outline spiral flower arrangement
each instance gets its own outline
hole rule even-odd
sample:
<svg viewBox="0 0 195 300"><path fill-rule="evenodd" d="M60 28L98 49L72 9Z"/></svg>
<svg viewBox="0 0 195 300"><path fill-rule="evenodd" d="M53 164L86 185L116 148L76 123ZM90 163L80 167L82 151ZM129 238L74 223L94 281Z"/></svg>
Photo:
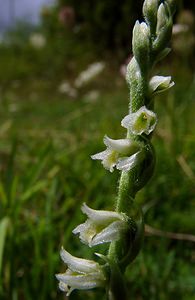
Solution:
<svg viewBox="0 0 195 300"><path fill-rule="evenodd" d="M155 163L155 153L151 140L152 134L157 124L157 116L154 111L154 99L156 94L163 92L175 85L170 76L151 76L151 72L155 64L166 56L170 51L169 44L172 32L172 18L176 5L176 0L167 0L163 1L155 0L145 0L143 6L144 22L135 22L132 41L133 57L127 67L126 79L129 86L130 93L129 112L121 121L121 126L127 130L126 138L113 140L107 136L104 137L105 150L92 156L93 160L100 160L104 168L111 172L118 170L121 172L116 203L114 203L115 211L94 210L83 203L82 211L87 217L85 223L78 225L73 231L74 234L78 234L82 243L90 247L105 243L110 243L107 255L96 253L102 260L102 264L89 260L74 257L62 248L61 253L61 257L67 267L65 273L55 275L59 281L59 288L69 295L75 289L91 289L97 287L104 287L107 291L107 296L109 300L129 299L128 291L125 285L124 273L126 268L135 258L138 254L141 248L144 235L144 220L142 210L136 202L136 194L140 189L144 187L153 174Z"/></svg>

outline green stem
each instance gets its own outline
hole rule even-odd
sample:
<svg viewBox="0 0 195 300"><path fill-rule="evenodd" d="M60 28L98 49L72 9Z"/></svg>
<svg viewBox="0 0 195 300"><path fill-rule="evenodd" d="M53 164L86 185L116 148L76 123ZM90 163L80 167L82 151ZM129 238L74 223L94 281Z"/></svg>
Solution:
<svg viewBox="0 0 195 300"><path fill-rule="evenodd" d="M119 268L119 267L115 268L118 266L118 260L120 256L119 253L121 249L119 248L121 248L118 242L112 242L110 245L108 256L109 259L115 267L113 272L113 268L111 268L111 276L109 288L108 293L108 299L111 300L127 300L127 296L126 287L123 277ZM129 211L129 208L131 201L128 200L134 198L135 196L134 188L132 183L134 182L133 177L134 176L133 172L125 172L123 171L120 178L118 194L116 207L116 211L119 212ZM120 286L119 284L120 281Z"/></svg>
<svg viewBox="0 0 195 300"><path fill-rule="evenodd" d="M109 285L107 293L108 297L109 300L128 300L128 295L126 285L123 276L119 267L118 263L110 260L110 266L111 272L110 274Z"/></svg>
<svg viewBox="0 0 195 300"><path fill-rule="evenodd" d="M144 223L142 211L139 207L137 208L134 200L136 192L145 185L153 172L154 166L154 153L150 143L151 135L146 137L142 136L145 141L145 150L147 155L144 162L139 165L128 172L122 171L120 179L118 193L116 204L116 211L120 213L125 213L135 222L131 224L131 229L126 237L126 241L122 240L110 243L110 246L108 256L111 268L110 279L108 290L108 300L127 300L127 296L126 289L122 274L125 269L127 264L131 262L137 255L141 247L144 234ZM156 26L157 21L160 22L158 18L162 18L162 14L157 16L157 11L156 9L154 18L150 20L151 15L147 14L148 18L148 26L153 26L149 40L149 45L148 52L143 50L142 44L136 43L136 39L132 39L135 44L133 44L134 55L127 69L127 80L129 84L130 94L129 113L133 113L137 111L144 105L149 106L150 109L153 108L153 103L151 103L151 96L149 90L149 74L155 62L154 47L156 44L156 55L164 49L166 48L171 35L171 27L172 21L170 16L170 18L158 34L156 38ZM168 0L164 2L167 3L170 9L171 13L173 13L175 9L177 0ZM127 138L139 140L141 137L132 136L131 132L127 132ZM143 59L143 52L149 55L145 57L146 61L145 63ZM140 176L140 182L137 187L136 177L138 180ZM167 17L165 10L164 15L165 21ZM152 2L148 3L147 5L152 5ZM134 224L136 229L133 231ZM140 38L140 43L143 41Z"/></svg>
<svg viewBox="0 0 195 300"><path fill-rule="evenodd" d="M134 186L134 179L133 181L134 176L134 172L131 171L129 172L122 171L119 183L118 195L117 199L116 210L118 212L123 212L128 211L129 202L129 198L133 198L135 197Z"/></svg>
<svg viewBox="0 0 195 300"><path fill-rule="evenodd" d="M116 204L116 211L119 212L127 212L127 215L130 210L132 201L129 200L133 200L135 196L134 185L134 174L133 170L128 172L123 171L121 174L121 176L119 182L118 194ZM109 255L108 255L111 260L115 260L117 256L116 255L116 247L117 243L113 242L110 245L109 251Z"/></svg>

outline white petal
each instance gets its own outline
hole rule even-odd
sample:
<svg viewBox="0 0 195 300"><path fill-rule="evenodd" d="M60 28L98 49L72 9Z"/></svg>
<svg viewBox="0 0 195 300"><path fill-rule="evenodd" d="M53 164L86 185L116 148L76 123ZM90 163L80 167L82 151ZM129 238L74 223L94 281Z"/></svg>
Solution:
<svg viewBox="0 0 195 300"><path fill-rule="evenodd" d="M80 276L68 276L61 274L57 275L56 276L59 281L60 279L59 287L61 290L67 293L66 295L69 296L74 289L84 290L86 289L90 289L102 286L104 285L105 278L99 278L95 276L91 277L83 275L82 277Z"/></svg>
<svg viewBox="0 0 195 300"><path fill-rule="evenodd" d="M92 159L97 160L103 160L107 158L112 152L110 149L106 149L106 150L91 156Z"/></svg>
<svg viewBox="0 0 195 300"><path fill-rule="evenodd" d="M119 240L121 236L122 231L124 231L127 227L127 223L124 221L115 221L108 226L93 238L91 242L91 246L93 246L104 243L115 241Z"/></svg>
<svg viewBox="0 0 195 300"><path fill-rule="evenodd" d="M122 119L121 124L121 126L128 129L130 124L131 124L132 120L132 115L130 114L126 116Z"/></svg>
<svg viewBox="0 0 195 300"><path fill-rule="evenodd" d="M107 136L105 136L104 139L104 144L109 148L118 152L119 153L125 154L128 153L129 150L132 144L132 141L129 139L119 139L115 140L110 138Z"/></svg>
<svg viewBox="0 0 195 300"><path fill-rule="evenodd" d="M132 156L120 159L116 166L117 168L118 169L122 171L128 171L136 166L137 160L138 157L140 152L138 152L133 155Z"/></svg>
<svg viewBox="0 0 195 300"><path fill-rule="evenodd" d="M89 219L90 219L97 224L111 223L112 222L118 220L123 220L124 217L123 214L111 211L101 210L96 210L92 209L89 207L84 203L81 208L82 212L87 215Z"/></svg>
<svg viewBox="0 0 195 300"><path fill-rule="evenodd" d="M81 241L85 244L91 245L90 244L93 238L97 233L96 225L95 227L92 220L88 219L85 223L81 224L74 229L73 232L74 234L78 234L79 232L80 236L79 237Z"/></svg>
<svg viewBox="0 0 195 300"><path fill-rule="evenodd" d="M59 283L59 289L62 291L67 293L69 290L69 289L68 285L61 281ZM56 275L57 280L58 279L58 275Z"/></svg>
<svg viewBox="0 0 195 300"><path fill-rule="evenodd" d="M65 284L74 288L81 289L83 289L94 288L94 287L102 285L102 283L105 279L103 275L103 272L102 274L96 273L89 275L66 275L66 273L62 274L57 274L56 277L59 281L64 283Z"/></svg>
<svg viewBox="0 0 195 300"><path fill-rule="evenodd" d="M67 294L66 295L66 296L70 296L71 292L75 289L71 287L70 287L66 284L64 282L60 281L59 284L59 289Z"/></svg>
<svg viewBox="0 0 195 300"><path fill-rule="evenodd" d="M91 260L88 260L75 257L62 248L60 252L60 255L65 264L67 265L70 270L80 273L88 273L96 271L101 268L100 267L99 264Z"/></svg>

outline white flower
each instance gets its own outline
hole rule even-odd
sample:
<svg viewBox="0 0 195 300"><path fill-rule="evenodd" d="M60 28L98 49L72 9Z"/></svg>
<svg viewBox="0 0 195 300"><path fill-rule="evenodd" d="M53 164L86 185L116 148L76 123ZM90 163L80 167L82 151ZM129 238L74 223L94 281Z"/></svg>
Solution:
<svg viewBox="0 0 195 300"><path fill-rule="evenodd" d="M74 82L76 88L79 88L86 84L97 76L104 70L105 66L106 65L102 62L97 62L88 66L88 68L80 73L78 77L76 78L75 83Z"/></svg>
<svg viewBox="0 0 195 300"><path fill-rule="evenodd" d="M65 82L63 82L59 85L58 90L61 94L66 94L71 97L74 98L77 96L77 90L72 87L69 82L63 81Z"/></svg>
<svg viewBox="0 0 195 300"><path fill-rule="evenodd" d="M91 247L100 244L119 240L122 234L128 229L127 216L124 214L111 211L95 210L90 208L84 203L82 207L82 212L88 216L88 218L85 223L78 225L73 231L74 234L80 234L80 238L82 242L90 246Z"/></svg>
<svg viewBox="0 0 195 300"><path fill-rule="evenodd" d="M187 33L185 32L189 31L189 26L185 24L174 24L173 26L172 33L173 35L177 35L183 33Z"/></svg>
<svg viewBox="0 0 195 300"><path fill-rule="evenodd" d="M91 103L96 101L100 96L100 92L97 90L93 90L89 91L89 92L85 94L85 98L86 100L84 101L89 102Z"/></svg>
<svg viewBox="0 0 195 300"><path fill-rule="evenodd" d="M159 93L167 90L173 86L175 82L171 81L171 76L155 76L151 78L149 85L150 89L152 93Z"/></svg>
<svg viewBox="0 0 195 300"><path fill-rule="evenodd" d="M87 289L91 289L97 287L104 286L105 281L106 279L104 274L103 269L99 264L94 261L90 260L83 259L75 257L70 254L62 248L60 252L60 255L63 261L67 266L67 269L65 273L61 274L57 274L56 277L59 281L59 288L63 291L67 293L67 296L69 296L71 292L75 289L80 289L82 290Z"/></svg>
<svg viewBox="0 0 195 300"><path fill-rule="evenodd" d="M104 143L107 147L108 148L104 151L91 156L92 159L98 160L102 160L102 163L105 168L111 172L113 172L115 165L117 169L118 167L118 162L130 156L132 156L140 149L140 145L135 141L133 141L129 139L116 139L118 140L111 139L105 135L104 139Z"/></svg>
<svg viewBox="0 0 195 300"><path fill-rule="evenodd" d="M46 39L45 36L40 33L35 33L31 34L31 35L29 39L30 44L35 48L38 49L40 49L44 47L46 43Z"/></svg>
<svg viewBox="0 0 195 300"><path fill-rule="evenodd" d="M125 128L129 129L132 133L136 135L140 135L143 133L147 134L148 135L153 131L156 125L157 121L157 117L155 113L149 110L144 106L142 106L137 112L133 113L131 113L123 118L121 125Z"/></svg>

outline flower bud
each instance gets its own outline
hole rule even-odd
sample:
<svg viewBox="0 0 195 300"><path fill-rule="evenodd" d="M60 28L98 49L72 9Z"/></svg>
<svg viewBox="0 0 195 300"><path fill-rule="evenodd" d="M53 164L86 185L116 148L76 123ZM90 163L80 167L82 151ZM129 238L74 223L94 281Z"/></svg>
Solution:
<svg viewBox="0 0 195 300"><path fill-rule="evenodd" d="M165 48L171 37L172 31L172 18L169 12L169 11L165 5L161 3L161 4L158 9L157 20L156 36L157 36L153 44L153 48L155 52L156 53L160 52Z"/></svg>
<svg viewBox="0 0 195 300"><path fill-rule="evenodd" d="M157 27L156 29L157 35L164 26L165 28L168 18L166 11L165 5L162 3L161 3L158 9L157 16Z"/></svg>
<svg viewBox="0 0 195 300"><path fill-rule="evenodd" d="M151 92L157 94L155 93L159 93L167 90L173 86L175 82L171 81L171 76L155 76L150 80L149 87Z"/></svg>
<svg viewBox="0 0 195 300"><path fill-rule="evenodd" d="M146 20L149 23L153 33L154 29L155 30L157 19L158 2L158 1L159 0L145 0L143 6L143 13Z"/></svg>
<svg viewBox="0 0 195 300"><path fill-rule="evenodd" d="M173 15L175 11L178 3L177 4L178 0L168 0L166 1L170 10Z"/></svg>
<svg viewBox="0 0 195 300"><path fill-rule="evenodd" d="M133 37L132 41L133 51L135 57L138 62L139 65L143 70L147 68L148 64L149 56L149 43L150 41L149 36L150 38L149 28L145 22L139 23L139 21L136 21L133 31Z"/></svg>

